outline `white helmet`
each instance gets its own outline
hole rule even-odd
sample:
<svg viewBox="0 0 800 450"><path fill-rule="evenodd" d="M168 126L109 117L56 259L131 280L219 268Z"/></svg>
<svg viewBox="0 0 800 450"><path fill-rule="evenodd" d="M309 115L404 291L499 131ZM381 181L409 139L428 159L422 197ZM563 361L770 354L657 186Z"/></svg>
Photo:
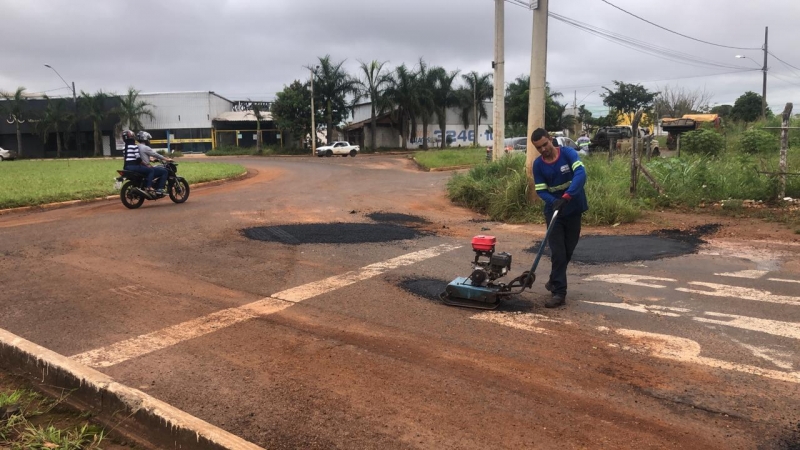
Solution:
<svg viewBox="0 0 800 450"><path fill-rule="evenodd" d="M140 142L146 142L151 141L152 137L148 132L144 131L138 131L136 135L136 139Z"/></svg>

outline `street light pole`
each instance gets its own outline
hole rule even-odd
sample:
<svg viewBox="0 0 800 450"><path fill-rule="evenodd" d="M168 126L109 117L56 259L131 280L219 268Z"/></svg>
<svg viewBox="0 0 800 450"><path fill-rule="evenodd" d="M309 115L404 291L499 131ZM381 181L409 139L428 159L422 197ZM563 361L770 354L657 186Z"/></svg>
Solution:
<svg viewBox="0 0 800 450"><path fill-rule="evenodd" d="M764 53L763 75L762 98L762 119L766 118L767 100L767 76L768 66L767 68L768 60L768 26L765 29L765 41L763 49Z"/></svg>
<svg viewBox="0 0 800 450"><path fill-rule="evenodd" d="M314 93L314 84L315 68L309 67L311 74L310 88L311 94L311 135L312 153L313 157L316 153L316 129L315 116ZM315 67L318 68L318 66Z"/></svg>
<svg viewBox="0 0 800 450"><path fill-rule="evenodd" d="M45 64L44 66L54 71L58 76L65 84L67 88L72 90L73 98L73 105L75 116L76 146L77 144L79 157L81 156L82 150L82 145L80 141L80 127L78 123L78 118L77 99L75 85L74 81L70 84L65 81L55 68L48 64Z"/></svg>
<svg viewBox="0 0 800 450"><path fill-rule="evenodd" d="M547 45L549 0L541 0L532 3L533 7L533 20L529 98L529 105L527 135L527 144L526 169L529 185L529 200L533 201L536 197L532 172L532 168L536 153L531 140L532 133L536 128L545 128L545 113Z"/></svg>
<svg viewBox="0 0 800 450"><path fill-rule="evenodd" d="M504 12L505 0L495 0L495 58L493 63L494 73L493 127L493 153L492 158L495 162L502 156L505 147L504 143L505 131L505 107L504 103L505 97L504 66Z"/></svg>
<svg viewBox="0 0 800 450"><path fill-rule="evenodd" d="M64 82L68 89L71 89L73 94L73 104L76 105L76 96L75 85L73 81L71 87L58 72L55 68L50 65L46 64L44 66L54 71L60 79Z"/></svg>

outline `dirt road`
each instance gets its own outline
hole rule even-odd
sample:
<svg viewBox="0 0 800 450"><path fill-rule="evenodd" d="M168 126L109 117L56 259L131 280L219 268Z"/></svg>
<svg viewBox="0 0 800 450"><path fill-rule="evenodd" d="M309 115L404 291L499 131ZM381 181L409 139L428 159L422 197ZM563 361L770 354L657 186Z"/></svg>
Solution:
<svg viewBox="0 0 800 450"><path fill-rule="evenodd" d="M253 172L247 180L195 190L183 206L160 201L129 212L118 201L0 217L0 327L78 361L266 448L692 448L796 448L800 443L800 263L800 247L760 224L746 237L729 218L686 255L659 260L572 265L567 308L544 310L546 259L533 290L490 312L445 307L434 296L454 276L468 276L472 257L468 238L483 232L498 236L498 249L514 254L514 272L523 270L533 258L526 250L544 234L541 226L513 226L482 221L476 214L450 205L442 193L449 174L419 172L402 157L235 159ZM641 234L663 228L692 228L703 221L661 214L652 223L614 229L613 234ZM608 230L587 230L583 234L608 234Z"/></svg>

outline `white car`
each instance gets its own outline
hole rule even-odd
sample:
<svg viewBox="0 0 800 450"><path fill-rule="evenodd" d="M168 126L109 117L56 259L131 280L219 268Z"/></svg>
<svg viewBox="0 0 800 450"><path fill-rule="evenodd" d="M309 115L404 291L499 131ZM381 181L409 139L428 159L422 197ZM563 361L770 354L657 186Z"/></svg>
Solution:
<svg viewBox="0 0 800 450"><path fill-rule="evenodd" d="M337 141L330 145L319 147L315 150L318 157L330 157L334 155L340 155L344 157L350 156L355 157L360 150L360 147L356 145L352 145L348 142L342 141Z"/></svg>
<svg viewBox="0 0 800 450"><path fill-rule="evenodd" d="M16 159L16 153L8 150L6 150L0 147L0 162L7 160L11 160Z"/></svg>

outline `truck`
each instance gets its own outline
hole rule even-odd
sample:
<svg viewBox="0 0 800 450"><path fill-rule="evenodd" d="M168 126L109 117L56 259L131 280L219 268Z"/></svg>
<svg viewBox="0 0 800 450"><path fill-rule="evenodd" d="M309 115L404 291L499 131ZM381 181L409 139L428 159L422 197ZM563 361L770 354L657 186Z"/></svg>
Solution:
<svg viewBox="0 0 800 450"><path fill-rule="evenodd" d="M590 144L590 152L607 151L611 140L615 139L617 143L617 151L624 153L629 153L632 147L632 141L633 131L631 126L621 125L608 127L601 127L596 133ZM651 153L654 156L660 156L660 151L658 140L653 139L650 141ZM638 128L640 142L644 142L644 138L649 136L648 130L643 128Z"/></svg>

